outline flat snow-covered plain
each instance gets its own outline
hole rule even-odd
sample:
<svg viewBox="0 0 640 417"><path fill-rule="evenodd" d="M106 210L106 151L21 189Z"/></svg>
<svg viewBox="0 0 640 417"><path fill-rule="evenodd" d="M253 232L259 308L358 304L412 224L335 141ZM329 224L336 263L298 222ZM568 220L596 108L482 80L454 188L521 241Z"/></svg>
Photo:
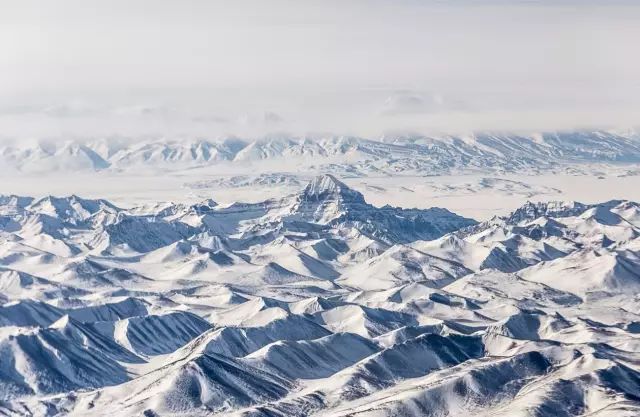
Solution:
<svg viewBox="0 0 640 417"><path fill-rule="evenodd" d="M389 204L394 206L424 208L439 206L479 220L487 219L495 215L504 215L515 209L528 200L544 201L557 199L596 202L620 198L640 201L640 174L628 175L626 165L622 168L614 166L608 167L585 165L586 175L544 173L527 175L506 173L499 175L491 173L479 174L475 173L427 177L421 176L409 176L340 178L348 185L362 192L370 203L377 205ZM127 173L85 172L74 175L66 173L50 173L44 178L40 175L13 174L0 177L0 188L6 193L38 196L55 195L62 196L74 194L90 198L106 198L124 207L156 203L160 201L192 203L211 197L221 204L229 204L236 201L255 202L288 194L298 189L313 177L313 173L303 172L295 175L294 184L280 183L255 185L227 186L224 181L236 175L221 174L218 167L176 172L131 174ZM253 168L247 167L245 173L251 172Z"/></svg>

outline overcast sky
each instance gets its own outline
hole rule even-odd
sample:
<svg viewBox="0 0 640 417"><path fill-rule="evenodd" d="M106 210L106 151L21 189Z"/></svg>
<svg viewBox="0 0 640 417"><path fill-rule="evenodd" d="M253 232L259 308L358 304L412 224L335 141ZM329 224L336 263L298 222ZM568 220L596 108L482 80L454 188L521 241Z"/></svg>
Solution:
<svg viewBox="0 0 640 417"><path fill-rule="evenodd" d="M432 1L422 0L370 1L240 0L216 1L193 0L59 1L0 0L0 136L11 136L184 135L215 136L228 134L257 135L276 132L303 133L326 132L372 136L400 132L459 132L473 130L535 130L638 126L640 111L640 1Z"/></svg>

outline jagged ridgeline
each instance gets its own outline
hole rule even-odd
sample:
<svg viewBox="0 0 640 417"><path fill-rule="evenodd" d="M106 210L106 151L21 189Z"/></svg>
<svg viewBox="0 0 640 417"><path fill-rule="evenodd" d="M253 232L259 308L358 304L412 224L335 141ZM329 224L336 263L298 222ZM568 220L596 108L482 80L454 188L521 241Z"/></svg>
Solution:
<svg viewBox="0 0 640 417"><path fill-rule="evenodd" d="M640 416L640 205L630 201L612 201L596 204L569 202L528 203L506 216L479 223L441 208L419 209L377 207L332 175L320 175L291 195L256 203L217 204L213 199L194 204L161 204L151 207L121 208L107 201L68 197L0 196L0 415L17 416L446 416ZM228 142L235 155L264 152L251 145ZM397 145L385 143L379 152Z"/></svg>
<svg viewBox="0 0 640 417"><path fill-rule="evenodd" d="M585 162L608 163L637 163L640 159L640 140L636 133L616 133L601 131L570 131L542 133L528 136L511 134L478 134L466 136L441 136L437 137L411 136L384 137L377 140L357 137L337 136L307 138L281 136L250 140L235 138L170 140L165 139L106 138L102 139L37 141L21 140L0 146L0 163L5 171L29 172L110 171L119 172L147 168L159 168L163 171L225 164L279 160L294 164L314 164L319 171L334 172L338 171L351 175L395 175L399 173L438 174L470 170L481 170L507 172L541 171L564 165Z"/></svg>

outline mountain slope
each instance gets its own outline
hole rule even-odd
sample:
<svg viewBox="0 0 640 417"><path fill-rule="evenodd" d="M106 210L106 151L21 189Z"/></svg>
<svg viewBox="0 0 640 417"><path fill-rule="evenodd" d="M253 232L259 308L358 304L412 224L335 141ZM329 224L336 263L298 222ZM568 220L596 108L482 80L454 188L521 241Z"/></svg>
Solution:
<svg viewBox="0 0 640 417"><path fill-rule="evenodd" d="M279 416L432 416L455 415L494 416L635 416L640 408L640 255L639 204L627 200L588 204L573 202L528 202L511 214L479 223L442 209L412 209L374 206L333 175L320 175L293 194L256 203L218 204L207 198L201 204L165 203L124 209L102 199L0 196L0 415L17 416ZM423 139L369 143L351 137L319 143L274 140L268 143L230 142L221 147L149 148L141 145L133 160L144 166L146 159L189 165L194 150L198 161L267 161L278 156L318 158L349 154L377 160L391 149L409 159L414 145L443 150L441 142ZM469 141L491 159L530 148L532 161L540 153L555 155L553 137L539 139L535 144L488 136ZM585 158L597 143L578 136L571 145L576 158ZM126 149L99 148L101 158L127 161ZM609 143L612 158L618 154L614 143ZM462 146L452 137L447 146ZM527 164L524 156L513 164Z"/></svg>

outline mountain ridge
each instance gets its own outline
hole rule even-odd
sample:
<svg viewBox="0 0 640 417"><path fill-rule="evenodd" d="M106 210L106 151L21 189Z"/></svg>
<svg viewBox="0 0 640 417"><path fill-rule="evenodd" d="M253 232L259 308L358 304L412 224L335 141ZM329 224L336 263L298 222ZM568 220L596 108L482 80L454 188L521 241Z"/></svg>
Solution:
<svg viewBox="0 0 640 417"><path fill-rule="evenodd" d="M343 136L320 136L316 138L289 136L266 137L259 139L222 138L214 139L179 139L149 138L137 140L109 139L66 140L41 142L29 141L23 144L0 143L0 159L7 173L13 171L28 173L90 171L134 171L141 168L183 169L226 164L256 163L267 161L283 161L307 164L311 162L327 173L338 160L342 168L362 174L412 172L433 175L464 171L493 171L520 172L524 170L549 170L570 163L602 162L615 164L640 162L640 139L637 134L624 134L601 131L567 131L529 135L480 133L469 136L412 137L408 136L383 137L379 139Z"/></svg>

